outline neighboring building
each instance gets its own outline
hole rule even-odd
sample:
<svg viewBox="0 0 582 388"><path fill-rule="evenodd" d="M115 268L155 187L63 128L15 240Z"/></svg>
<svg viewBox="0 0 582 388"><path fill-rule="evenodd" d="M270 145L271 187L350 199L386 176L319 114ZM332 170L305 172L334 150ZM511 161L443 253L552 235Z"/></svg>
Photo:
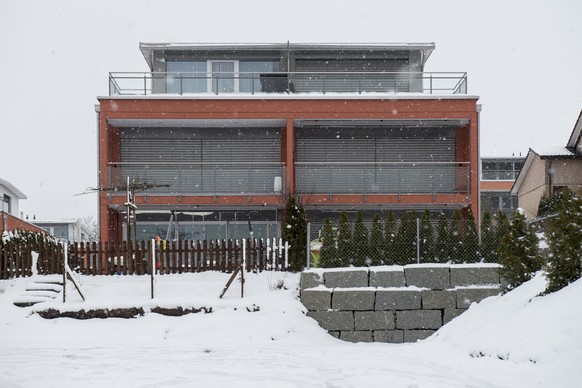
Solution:
<svg viewBox="0 0 582 388"><path fill-rule="evenodd" d="M110 96L98 97L99 147L99 187L120 187L127 177L167 186L136 194L138 239L176 235L167 232L175 227L180 238L221 238L249 236L251 227L255 237L278 237L287 196L298 196L312 222L319 223L328 215L336 219L342 210L362 210L367 220L377 212L433 209L434 213L471 208L477 216L479 207L478 96L468 95L466 73L424 73L424 66L435 47L433 43L406 44L139 44L150 70L146 73L110 73ZM113 191L99 193L99 219L101 240L118 241L124 238L126 193Z"/></svg>
<svg viewBox="0 0 582 388"><path fill-rule="evenodd" d="M520 156L516 157L481 157L481 164L480 201L481 210L481 214L487 211L494 215L501 211L509 216L518 209L518 204L517 197L511 194L511 189L517 177L523 166L525 158Z"/></svg>
<svg viewBox="0 0 582 388"><path fill-rule="evenodd" d="M5 231L9 231L17 229L39 232L42 230L22 219L21 218L20 213L19 200L27 198L26 195L9 182L0 178L0 228L0 234Z"/></svg>
<svg viewBox="0 0 582 388"><path fill-rule="evenodd" d="M71 242L84 242L89 241L91 234L80 222L79 220L73 221L69 220L61 221L35 221L32 222L37 226L43 229L50 235L59 240Z"/></svg>
<svg viewBox="0 0 582 388"><path fill-rule="evenodd" d="M546 147L542 149L530 149L527 156L523 167L511 191L512 195L518 196L519 207L523 208L528 219L537 217L540 199L544 196L548 197L558 190L566 188L576 191L582 189L582 112L581 112L568 141L566 147Z"/></svg>

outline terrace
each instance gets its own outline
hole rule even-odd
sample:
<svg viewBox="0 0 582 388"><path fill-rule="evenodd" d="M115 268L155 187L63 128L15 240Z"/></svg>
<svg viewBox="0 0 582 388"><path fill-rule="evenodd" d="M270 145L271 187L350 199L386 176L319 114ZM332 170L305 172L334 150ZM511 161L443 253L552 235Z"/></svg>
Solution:
<svg viewBox="0 0 582 388"><path fill-rule="evenodd" d="M278 94L337 93L415 93L434 95L467 94L467 74L462 72L270 72L266 73L228 72L117 72L109 74L109 96L186 95L197 95L245 94L252 95Z"/></svg>

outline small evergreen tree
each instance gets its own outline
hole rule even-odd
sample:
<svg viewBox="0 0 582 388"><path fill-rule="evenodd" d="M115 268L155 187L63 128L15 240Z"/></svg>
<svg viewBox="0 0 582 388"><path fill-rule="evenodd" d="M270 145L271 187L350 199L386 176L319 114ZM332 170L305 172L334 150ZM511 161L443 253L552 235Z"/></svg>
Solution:
<svg viewBox="0 0 582 388"><path fill-rule="evenodd" d="M449 223L447 218L445 214L441 213L439 216L439 220L437 226L437 235L435 245L435 262L440 263L447 263L450 259L450 254L451 250L450 241L451 241Z"/></svg>
<svg viewBox="0 0 582 388"><path fill-rule="evenodd" d="M349 266L353 258L353 252L352 235L350 222L346 212L342 211L339 218L338 229L337 242L338 258L340 262L343 267Z"/></svg>
<svg viewBox="0 0 582 388"><path fill-rule="evenodd" d="M509 225L508 231L504 236L498 250L501 265L500 274L503 279L507 282L507 290L510 290L531 279L531 278L536 271L541 269L541 261L538 252L538 240L536 235L532 228L526 221L524 214L518 211L513 216Z"/></svg>
<svg viewBox="0 0 582 388"><path fill-rule="evenodd" d="M501 245L503 240L509 231L509 221L505 215L505 212L499 211L497 215L497 221L495 231L496 229L495 235L496 233L495 240L495 244L498 248ZM495 262L499 263L500 261L499 254L499 250L496 251L497 261Z"/></svg>
<svg viewBox="0 0 582 388"><path fill-rule="evenodd" d="M319 267L324 268L333 268L341 266L337 253L336 242L333 231L333 226L330 218L328 216L324 221L321 237L322 241L322 245L320 249Z"/></svg>
<svg viewBox="0 0 582 388"><path fill-rule="evenodd" d="M380 216L376 214L373 219L372 223L372 227L370 235L370 250L369 254L371 262L369 263L373 266L377 266L382 264L383 253L384 247L384 238L382 224Z"/></svg>
<svg viewBox="0 0 582 388"><path fill-rule="evenodd" d="M480 261L480 257L478 236L477 231L475 218L471 210L469 209L466 221L465 222L463 246L463 250L464 252L463 256L465 261L471 263L475 263Z"/></svg>
<svg viewBox="0 0 582 388"><path fill-rule="evenodd" d="M463 222L462 215L460 210L456 210L453 214L451 222L450 231L450 252L451 262L454 264L463 263L464 261L463 233L462 232L463 226Z"/></svg>
<svg viewBox="0 0 582 388"><path fill-rule="evenodd" d="M304 209L300 203L298 203L294 197L289 197L287 201L282 231L282 236L283 240L289 243L290 247L288 253L290 270L294 272L302 271L306 260L307 230L307 222Z"/></svg>
<svg viewBox="0 0 582 388"><path fill-rule="evenodd" d="M433 227L431 221L431 216L429 210L425 210L422 217L420 225L420 254L422 262L430 263L435 261L435 257L434 234Z"/></svg>
<svg viewBox="0 0 582 388"><path fill-rule="evenodd" d="M548 283L546 293L554 292L564 287L580 278L582 273L581 261L582 259L582 199L580 195L573 195L571 192L564 195L562 203L556 206L558 215L549 220L547 238L551 253L551 257L547 266L547 275Z"/></svg>
<svg viewBox="0 0 582 388"><path fill-rule="evenodd" d="M495 228L492 223L492 219L490 213L486 211L483 215L481 223L481 247L480 251L483 261L487 263L497 263L498 260L496 252L498 244L496 243L496 239Z"/></svg>
<svg viewBox="0 0 582 388"><path fill-rule="evenodd" d="M385 264L390 265L396 264L397 258L396 235L397 228L395 215L393 211L389 210L386 218L384 231L385 239L384 253L385 257Z"/></svg>
<svg viewBox="0 0 582 388"><path fill-rule="evenodd" d="M395 239L395 245L397 248L397 253L396 264L404 265L416 262L416 235L415 231L416 227L414 222L412 221L413 213L409 217L407 214L403 214L398 229Z"/></svg>
<svg viewBox="0 0 582 388"><path fill-rule="evenodd" d="M358 266L364 266L370 264L369 252L370 248L369 246L370 242L369 237L369 233L367 228L363 222L363 216L361 211L357 211L356 221L354 227L352 248L353 248L354 255L351 264Z"/></svg>

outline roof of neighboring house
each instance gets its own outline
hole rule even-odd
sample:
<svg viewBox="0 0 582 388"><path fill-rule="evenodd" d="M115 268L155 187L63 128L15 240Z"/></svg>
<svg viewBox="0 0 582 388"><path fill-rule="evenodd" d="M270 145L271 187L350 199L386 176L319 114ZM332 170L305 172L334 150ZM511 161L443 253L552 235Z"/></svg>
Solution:
<svg viewBox="0 0 582 388"><path fill-rule="evenodd" d="M139 46L150 68L152 64L152 52L160 50L169 51L189 51L193 50L216 51L236 51L241 50L264 51L283 51L287 50L294 51L334 51L338 50L349 51L423 51L422 63L424 64L435 48L435 43L330 43L144 43L140 42Z"/></svg>
<svg viewBox="0 0 582 388"><path fill-rule="evenodd" d="M534 150L530 148L524 163L523 167L519 173L511 189L511 195L517 195L520 187L522 184L524 179L536 156L543 160L568 159L566 160L575 159L582 159L582 154L573 152L569 149L565 147L556 146L554 147L545 147Z"/></svg>
<svg viewBox="0 0 582 388"><path fill-rule="evenodd" d="M567 144L568 148L578 153L582 153L582 110L579 115L570 137Z"/></svg>
<svg viewBox="0 0 582 388"><path fill-rule="evenodd" d="M536 155L541 159L582 159L582 111L581 111L575 124L569 139L565 147L555 146L541 147L534 150L530 148L523 166L511 190L511 195L517 195L519 189Z"/></svg>
<svg viewBox="0 0 582 388"><path fill-rule="evenodd" d="M0 179L0 184L13 193L20 199L25 199L27 198L26 195L19 190L13 185L9 182L1 178Z"/></svg>

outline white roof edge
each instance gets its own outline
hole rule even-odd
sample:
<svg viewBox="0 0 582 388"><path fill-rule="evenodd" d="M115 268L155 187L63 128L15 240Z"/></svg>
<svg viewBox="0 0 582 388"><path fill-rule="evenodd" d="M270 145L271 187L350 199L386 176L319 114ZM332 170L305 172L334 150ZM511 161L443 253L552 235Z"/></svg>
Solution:
<svg viewBox="0 0 582 388"><path fill-rule="evenodd" d="M0 185L2 185L5 187L14 194L20 199L27 199L27 196L13 185L9 182L1 178L0 179Z"/></svg>
<svg viewBox="0 0 582 388"><path fill-rule="evenodd" d="M524 162L524 165L520 171L511 189L510 194L516 196L518 195L518 192L529 169L535 157L534 154L537 155L537 153L530 148Z"/></svg>
<svg viewBox="0 0 582 388"><path fill-rule="evenodd" d="M344 93L308 94L290 94L275 93L271 94L252 95L248 94L230 94L216 95L212 94L196 95L184 95L168 94L120 96L97 96L98 100L111 100L152 99L169 100L173 99L180 100L275 100L279 99L284 100L331 100L336 99L359 100L373 99L398 100L428 100L432 99L439 100L449 99L454 100L460 100L464 99L473 100L477 100L481 97L477 95L457 94L434 94L412 93L405 94L387 93L373 93L351 94Z"/></svg>
<svg viewBox="0 0 582 388"><path fill-rule="evenodd" d="M407 42L385 43L379 42L369 42L365 43L361 42L349 43L328 43L324 42L312 43L222 43L180 42L172 43L156 42L139 42L140 49L186 49L190 48L205 49L243 48L272 49L301 49L340 48L361 49L374 48L397 49L435 49L435 42L421 42L417 43Z"/></svg>
<svg viewBox="0 0 582 388"><path fill-rule="evenodd" d="M571 149L576 149L577 144L580 140L582 135L582 111L581 111L578 117L573 129L570 137L567 144L567 147Z"/></svg>

